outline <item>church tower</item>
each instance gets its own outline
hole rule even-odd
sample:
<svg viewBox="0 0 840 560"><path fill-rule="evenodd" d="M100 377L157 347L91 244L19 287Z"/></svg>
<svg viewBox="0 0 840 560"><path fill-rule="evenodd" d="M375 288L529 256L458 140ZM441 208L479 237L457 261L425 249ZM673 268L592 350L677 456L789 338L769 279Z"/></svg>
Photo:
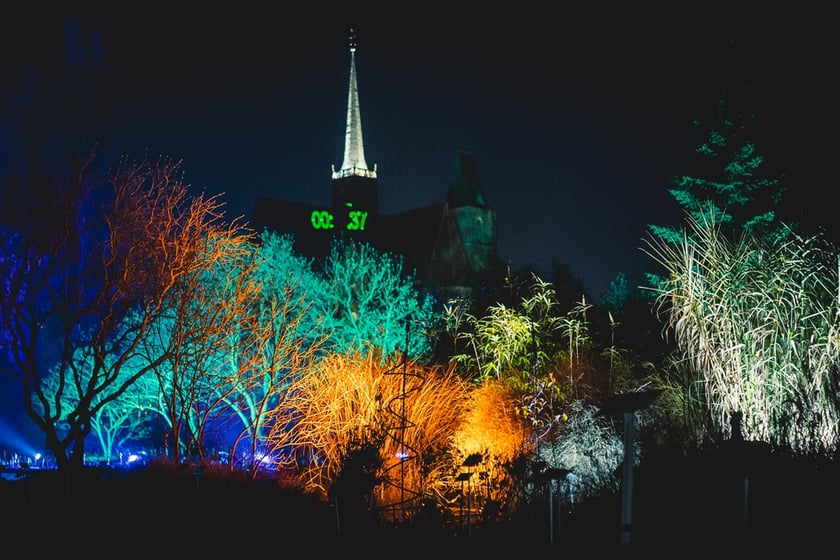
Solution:
<svg viewBox="0 0 840 560"><path fill-rule="evenodd" d="M446 198L441 202L390 215L379 214L377 166L369 167L365 158L356 65L356 37L350 29L350 68L343 159L340 169L333 165L331 174L332 202L329 207L263 197L258 198L251 225L258 232L266 229L294 235L296 250L306 257L321 259L328 256L334 241L350 239L370 245L379 251L399 255L403 260L405 272L415 272L417 284L423 290L444 296L469 294L476 288L487 284L499 270L496 218L495 212L486 201L471 152L460 150L456 156L454 170Z"/></svg>
<svg viewBox="0 0 840 560"><path fill-rule="evenodd" d="M344 152L341 168L337 171L332 166L332 203L335 212L347 212L358 221L354 224L351 217L350 226L356 225L361 229L365 229L367 218L375 219L378 214L378 189L376 167L369 169L365 160L358 89L357 83L355 54L357 46L354 30L351 29L349 42L350 58L350 74L347 103Z"/></svg>
<svg viewBox="0 0 840 560"><path fill-rule="evenodd" d="M470 270L479 275L494 267L497 263L497 253L498 249L495 211L487 204L474 161L470 153L461 149L457 155L446 203L452 213L458 230Z"/></svg>

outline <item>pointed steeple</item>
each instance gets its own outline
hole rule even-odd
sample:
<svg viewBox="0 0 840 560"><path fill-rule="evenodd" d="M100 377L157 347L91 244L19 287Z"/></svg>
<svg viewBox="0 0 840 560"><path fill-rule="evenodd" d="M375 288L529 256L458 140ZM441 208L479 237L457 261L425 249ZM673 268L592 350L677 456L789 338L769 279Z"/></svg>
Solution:
<svg viewBox="0 0 840 560"><path fill-rule="evenodd" d="M376 167L369 169L365 160L356 72L355 56L356 48L356 37L353 29L351 29L349 42L350 54L350 77L348 95L346 123L344 153L341 169L336 171L334 165L332 169L332 178L337 179L354 176L372 178L376 178Z"/></svg>
<svg viewBox="0 0 840 560"><path fill-rule="evenodd" d="M447 197L447 201L451 207L455 208L465 206L472 206L484 208L488 206L481 186L478 174L472 155L464 150L459 150L457 154L452 178Z"/></svg>

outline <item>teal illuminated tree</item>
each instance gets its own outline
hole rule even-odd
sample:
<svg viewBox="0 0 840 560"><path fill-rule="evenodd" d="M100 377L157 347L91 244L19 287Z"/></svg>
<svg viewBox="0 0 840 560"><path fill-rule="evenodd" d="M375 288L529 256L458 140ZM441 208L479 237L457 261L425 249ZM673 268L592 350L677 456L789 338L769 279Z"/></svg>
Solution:
<svg viewBox="0 0 840 560"><path fill-rule="evenodd" d="M321 281L312 270L312 261L293 251L293 236L266 231L261 236L254 264L248 271L260 288L258 304L250 315L254 325L248 332L252 359L248 361L249 367L236 369L236 390L226 397L229 410L238 420L231 446L231 456L237 458L237 464L231 463L231 467L245 468L254 476L260 469L268 467L278 460L266 443L276 409L289 406L287 399L290 386L301 376L310 375L315 363L324 353L330 333L321 328L320 322L311 311L310 290Z"/></svg>
<svg viewBox="0 0 840 560"><path fill-rule="evenodd" d="M128 459L124 451L133 452L140 450L146 451L149 445L155 443L156 429L159 417L155 404L158 393L157 381L153 375L147 373L137 379L116 399L110 402L95 415L92 424L92 434L96 437L104 457L112 462L116 460L125 463Z"/></svg>
<svg viewBox="0 0 840 560"><path fill-rule="evenodd" d="M432 324L435 312L431 300L418 292L412 275L403 270L402 257L389 253L380 253L370 245L352 240L335 240L329 254L323 262L321 292L312 293L312 310L324 331L331 333L330 344L333 350L340 353L356 350L363 353L375 348L387 357L405 353L411 359L429 354L431 348L427 326Z"/></svg>
<svg viewBox="0 0 840 560"><path fill-rule="evenodd" d="M179 463L185 456L206 463L208 451L225 445L222 435L235 415L231 413L241 395L249 388L252 376L260 372L271 321L262 321L263 285L256 271L259 263L255 258L256 245L250 234L213 236L201 245L195 260L203 264L191 273L183 275L164 303L166 313L159 314L143 344L148 361L156 364L153 370L159 382L159 410L168 429L166 445L170 460Z"/></svg>
<svg viewBox="0 0 840 560"><path fill-rule="evenodd" d="M267 230L259 235L259 249L256 255L258 266L254 273L259 275L265 294L281 294L286 304L282 318L283 322L294 321L293 335L299 339L294 343L309 345L322 350L325 338L332 334L324 326L323 318L315 310L315 300L327 291L328 287L324 275L316 270L314 260L298 253L294 247L295 240L293 234L283 234Z"/></svg>

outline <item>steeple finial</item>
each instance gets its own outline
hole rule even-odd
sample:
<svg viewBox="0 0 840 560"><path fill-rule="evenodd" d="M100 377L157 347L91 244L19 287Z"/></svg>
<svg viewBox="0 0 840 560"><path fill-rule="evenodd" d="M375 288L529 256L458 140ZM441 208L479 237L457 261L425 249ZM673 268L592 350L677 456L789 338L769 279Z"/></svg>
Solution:
<svg viewBox="0 0 840 560"><path fill-rule="evenodd" d="M364 156L364 152L356 73L355 56L357 45L355 31L351 27L349 39L349 48L351 57L350 78L348 96L344 153L342 165L340 171L336 172L334 166L332 174L333 179L351 176L356 176L376 178L376 168L368 169Z"/></svg>
<svg viewBox="0 0 840 560"><path fill-rule="evenodd" d="M349 37L349 47L351 54L354 54L357 46L356 42L356 38L355 31L352 27L350 30Z"/></svg>

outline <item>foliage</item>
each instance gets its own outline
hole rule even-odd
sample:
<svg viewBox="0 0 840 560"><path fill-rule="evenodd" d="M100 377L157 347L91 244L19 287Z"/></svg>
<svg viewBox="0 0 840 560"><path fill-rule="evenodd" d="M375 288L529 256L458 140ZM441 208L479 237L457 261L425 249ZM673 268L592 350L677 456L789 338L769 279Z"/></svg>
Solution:
<svg viewBox="0 0 840 560"><path fill-rule="evenodd" d="M471 387L466 404L466 412L452 440L459 464L470 455L480 453L498 458L500 462L509 461L528 444L527 426L518 419L515 408L516 393L496 380L488 379L477 385Z"/></svg>
<svg viewBox="0 0 840 560"><path fill-rule="evenodd" d="M8 351L8 370L26 389L30 415L47 435L48 445L63 468L84 461L84 441L91 428L98 433L106 456L116 440L142 436L142 429L131 436L123 402L143 401L136 410L153 411L167 430L163 445L174 464L186 457L206 463L208 451L225 446L223 434L234 434L232 456L246 460L255 474L268 428L266 420L293 376L307 370L323 351L356 345L393 354L405 351L418 358L429 350L428 331L408 327L433 322L431 303L416 294L411 277L402 275L400 260L362 245L336 245L322 270L293 252L293 239L266 232L259 238L236 224L222 222L221 204L214 198L189 197L189 187L180 180L180 164L163 158L155 165L124 159L106 182L98 182L92 171L93 157L81 163L74 180L56 187L59 194L46 219L22 219L3 230L3 273L8 287L3 300L3 348ZM158 385L135 384L153 373ZM49 352L54 338L62 342L57 352ZM39 332L28 325L46 324Z"/></svg>
<svg viewBox="0 0 840 560"><path fill-rule="evenodd" d="M523 396L523 413L537 423L548 418L544 413L533 415L535 405L542 411L551 411L553 402L561 403L576 398L598 401L620 383L633 384L633 380L639 376L641 367L646 367L632 351L620 349L610 339L607 346L602 347L591 337L589 316L594 307L583 295L563 314L552 285L533 274L531 284L528 289L518 291L520 299L513 307L502 304L488 306L485 316L478 317L458 306L456 301L447 315L462 349L451 357L461 373L476 372L475 379L479 381L489 378L495 378L515 389ZM613 321L611 329L618 325Z"/></svg>
<svg viewBox="0 0 840 560"><path fill-rule="evenodd" d="M601 304L606 308L618 314L622 313L625 301L631 298L634 290L630 286L627 273L623 272L619 272L610 283L608 290L601 299Z"/></svg>
<svg viewBox="0 0 840 560"><path fill-rule="evenodd" d="M335 478L329 488L329 496L335 508L339 531L356 530L361 526L368 524L375 524L373 503L375 488L384 482L383 471L383 459L379 452L384 441L361 440L348 442L348 447L340 455Z"/></svg>
<svg viewBox="0 0 840 560"><path fill-rule="evenodd" d="M652 462L658 458L669 459L698 455L713 445L715 429L710 419L705 413L703 385L699 383L690 362L681 354L674 352L663 362L659 368L646 379L646 385L649 389L659 391L659 395L647 408L640 412L637 418L637 425L639 437L647 451L647 456Z"/></svg>
<svg viewBox="0 0 840 560"><path fill-rule="evenodd" d="M689 221L692 232L676 245L651 240L650 255L668 271L667 281L658 297L658 309L674 336L684 370L693 373L693 383L702 388L702 402L716 436L729 437L734 415L743 415L743 438L806 454L833 454L838 447L840 411L838 407L838 304L837 251L820 237L802 238L792 233L772 239L744 235L735 243L720 232L716 223Z"/></svg>
<svg viewBox="0 0 840 560"><path fill-rule="evenodd" d="M326 496L339 476L342 463L354 449L360 449L368 443L376 443L382 462L382 471L378 474L384 482L377 490L376 501L383 509L409 507L409 502L417 502L425 491L425 475L429 464L445 450L463 414L467 387L452 371L432 366L423 366L416 362L385 360L371 352L364 354L355 352L348 355L330 354L318 362L313 370L296 378L284 393L283 403L272 413L269 447L278 469L298 473L300 484L305 490Z"/></svg>
<svg viewBox="0 0 840 560"><path fill-rule="evenodd" d="M563 486L562 492L584 500L599 492L613 490L617 482L613 473L623 457L623 444L609 420L598 413L598 402L616 390L636 388L652 374L652 364L642 362L634 353L611 344L601 348L591 336L589 315L594 309L583 294L563 314L552 285L533 275L530 288L519 291L520 301L513 307L501 304L488 306L484 317L452 311L451 316L464 318L457 326L460 340L471 350L453 357L464 371L479 369L469 400L473 404L462 428L467 434L484 433L485 447L456 445L481 456L480 471L490 473L488 487L496 492L483 491L504 512L526 501L533 499L545 489L539 481L544 481L548 469L572 471L572 476L551 483ZM486 444L492 434L506 443L511 432L500 418L506 408L514 412L519 446L515 453L496 458L498 446ZM494 402L495 415L485 413L470 422L474 411L486 410L481 402ZM506 476L501 476L496 465L504 463ZM618 326L609 315L612 329ZM489 426L501 426L499 433ZM476 430L479 422L484 430ZM492 393L496 399L486 399Z"/></svg>
<svg viewBox="0 0 840 560"><path fill-rule="evenodd" d="M624 457L624 444L615 427L607 416L602 415L597 407L579 400L569 402L553 437L537 449L538 457L549 469L557 469L568 471L572 475L564 477L560 484L562 493L573 497L574 501L580 502L593 497L604 491L616 490L619 484L615 474Z"/></svg>
<svg viewBox="0 0 840 560"><path fill-rule="evenodd" d="M591 348L591 339L589 335L588 323L586 315L588 311L592 308L592 305L587 303L585 297L582 297L580 301L561 319L560 324L561 335L567 340L567 357L570 369L574 370L576 366L580 364L582 353Z"/></svg>
<svg viewBox="0 0 840 560"><path fill-rule="evenodd" d="M756 144L750 138L750 126L755 120L754 114L734 111L734 101L720 99L711 104L692 124L697 136L697 145L685 174L673 178L668 192L687 215L697 222L712 220L719 225L721 232L735 240L743 233L772 238L786 234L795 224L783 224L778 211L786 188L783 183L784 176L774 174L768 167ZM665 280L659 271L647 271L629 275L619 272L602 299L602 304L622 318L628 301L649 310L653 306L659 284ZM648 225L648 234L666 243L680 243L685 233L682 223L674 225ZM643 318L637 314L633 321Z"/></svg>
<svg viewBox="0 0 840 560"><path fill-rule="evenodd" d="M775 236L787 234L788 228L780 224L775 210L780 203L785 190L781 182L783 177L770 177L765 175L764 159L753 142L749 140L747 126L753 115L747 114L732 115L725 101L719 100L699 119L692 123L702 137L695 151L697 157L693 171L674 179L674 184L669 192L690 218L699 223L712 221L718 225L722 234L734 240L743 233L761 237L766 235L772 240ZM679 243L684 235L680 228L650 225L650 234L668 243Z"/></svg>
<svg viewBox="0 0 840 560"><path fill-rule="evenodd" d="M385 359L404 353L412 359L429 354L431 345L426 331L414 327L433 323L433 301L417 293L412 275L404 273L402 257L387 253L380 253L370 245L353 240L336 238L321 268L322 280L309 295L313 313L324 331L330 333L330 345L336 352L341 353L358 349L363 352L376 348Z"/></svg>
<svg viewBox="0 0 840 560"><path fill-rule="evenodd" d="M477 368L479 380L491 378L515 381L529 372L530 356L530 349L532 345L532 330L530 318L502 304L489 307L487 316L469 318L473 323L474 330L462 332L461 339L466 340L471 353L458 355L455 360Z"/></svg>
<svg viewBox="0 0 840 560"><path fill-rule="evenodd" d="M647 304L647 310L655 299L655 295L649 290L643 288L648 285L648 275L644 273L636 273L618 272L611 282L607 290L601 297L600 305L618 316L623 317L630 314L633 304Z"/></svg>
<svg viewBox="0 0 840 560"><path fill-rule="evenodd" d="M517 393L510 388L493 379L486 379L479 384L471 386L463 418L452 437L450 461L434 479L443 494L447 486L450 494L459 488L451 473L463 473L469 457L478 457L481 461L470 471L481 482L477 484L472 479L469 484L474 484L473 499L478 504L495 504L494 510L500 514L511 513L518 505L511 490L515 482L508 467L519 455L533 449L528 428L517 415L516 405Z"/></svg>
<svg viewBox="0 0 840 560"><path fill-rule="evenodd" d="M554 347L553 335L561 325L557 310L557 303L553 286L532 272L530 290L513 306L500 303L487 307L484 315L480 317L468 312L450 314L457 319L458 339L466 345L465 351L452 356L452 360L464 371L478 372L477 380L495 378L514 387L528 387L535 376L540 377L544 372L541 366L551 354Z"/></svg>

